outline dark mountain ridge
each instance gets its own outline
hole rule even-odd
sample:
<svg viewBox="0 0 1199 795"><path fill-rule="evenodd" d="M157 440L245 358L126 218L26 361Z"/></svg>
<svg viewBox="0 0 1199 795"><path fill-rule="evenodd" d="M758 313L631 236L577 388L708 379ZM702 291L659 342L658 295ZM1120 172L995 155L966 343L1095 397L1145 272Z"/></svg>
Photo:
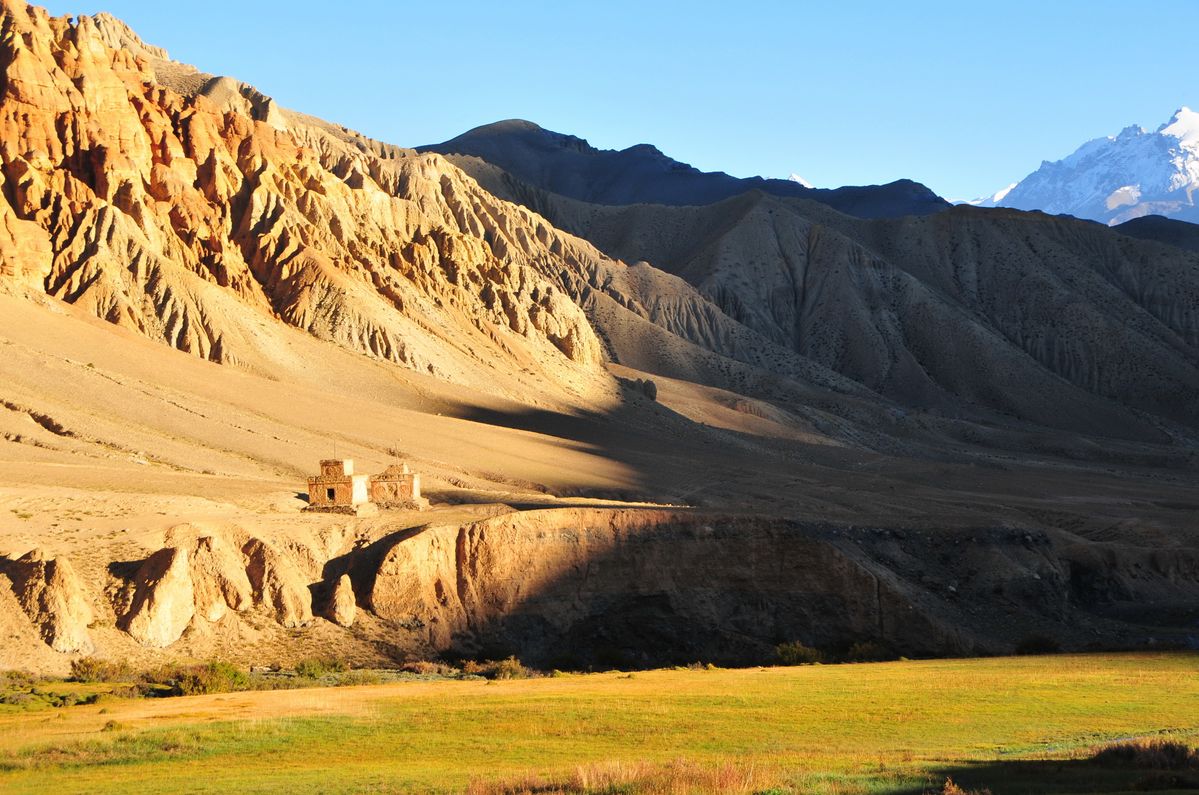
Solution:
<svg viewBox="0 0 1199 795"><path fill-rule="evenodd" d="M724 172L704 172L669 157L652 145L640 144L619 151L597 149L580 137L547 130L525 120L508 120L478 127L443 143L418 147L417 151L473 156L483 159L527 183L575 199L603 205L656 204L675 206L708 205L755 189L774 196L812 199L851 215L868 218L929 214L944 210L950 205L920 183L905 179L883 185L814 189L790 180L734 177Z"/></svg>

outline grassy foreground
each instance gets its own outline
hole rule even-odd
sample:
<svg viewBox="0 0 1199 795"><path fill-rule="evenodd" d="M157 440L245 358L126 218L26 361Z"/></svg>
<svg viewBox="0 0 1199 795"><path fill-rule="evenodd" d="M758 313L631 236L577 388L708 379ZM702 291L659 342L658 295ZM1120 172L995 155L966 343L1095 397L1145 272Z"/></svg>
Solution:
<svg viewBox="0 0 1199 795"><path fill-rule="evenodd" d="M113 700L92 705L0 714L0 792L274 791L331 792L687 791L875 793L940 792L947 775L966 786L988 786L995 792L1114 792L1144 785L1142 772L1103 769L1081 759L1103 743L1137 736L1199 741L1199 655L1181 653L1000 658L737 670L684 670L578 675L523 680L414 682L378 686L238 693L165 699Z"/></svg>

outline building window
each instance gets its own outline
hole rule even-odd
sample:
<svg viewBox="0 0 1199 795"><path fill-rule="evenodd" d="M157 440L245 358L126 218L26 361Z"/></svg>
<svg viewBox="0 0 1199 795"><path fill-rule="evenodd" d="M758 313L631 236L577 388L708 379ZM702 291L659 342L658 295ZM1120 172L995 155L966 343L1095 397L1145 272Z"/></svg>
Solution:
<svg viewBox="0 0 1199 795"><path fill-rule="evenodd" d="M326 498L330 501L334 501L336 496L336 492L334 488L326 488Z"/></svg>

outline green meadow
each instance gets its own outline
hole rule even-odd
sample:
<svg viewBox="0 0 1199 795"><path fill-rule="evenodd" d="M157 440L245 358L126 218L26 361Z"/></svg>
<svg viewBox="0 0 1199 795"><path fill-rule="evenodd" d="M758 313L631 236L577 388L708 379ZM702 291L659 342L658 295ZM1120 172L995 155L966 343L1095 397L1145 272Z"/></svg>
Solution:
<svg viewBox="0 0 1199 795"><path fill-rule="evenodd" d="M1199 654L1167 653L1025 657L741 669L692 669L560 675L518 680L439 681L166 698L110 698L76 706L0 707L0 792L176 792L588 792L905 793L944 792L949 777L970 792L1109 792L1183 789L1190 775L1097 763L1090 758L1105 744L1132 739L1173 741L1194 746L1199 740Z"/></svg>

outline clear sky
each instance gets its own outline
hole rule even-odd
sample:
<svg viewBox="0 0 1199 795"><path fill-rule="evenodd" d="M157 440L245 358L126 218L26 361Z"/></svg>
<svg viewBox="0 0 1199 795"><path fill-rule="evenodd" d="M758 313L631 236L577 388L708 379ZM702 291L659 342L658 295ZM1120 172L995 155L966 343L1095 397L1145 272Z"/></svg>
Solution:
<svg viewBox="0 0 1199 795"><path fill-rule="evenodd" d="M44 3L55 15L109 11L126 20L147 42L167 48L174 58L249 82L284 104L393 143L410 146L446 140L472 127L506 118L524 118L611 149L646 142L701 169L784 177L794 171L820 187L916 178L947 198L973 198L1026 176L1044 159L1059 159L1090 138L1112 134L1132 123L1156 129L1181 105L1199 106L1196 39L1199 32L1199 0L1081 0L914 2L723 2L460 0L441 2L226 0L55 0Z"/></svg>

